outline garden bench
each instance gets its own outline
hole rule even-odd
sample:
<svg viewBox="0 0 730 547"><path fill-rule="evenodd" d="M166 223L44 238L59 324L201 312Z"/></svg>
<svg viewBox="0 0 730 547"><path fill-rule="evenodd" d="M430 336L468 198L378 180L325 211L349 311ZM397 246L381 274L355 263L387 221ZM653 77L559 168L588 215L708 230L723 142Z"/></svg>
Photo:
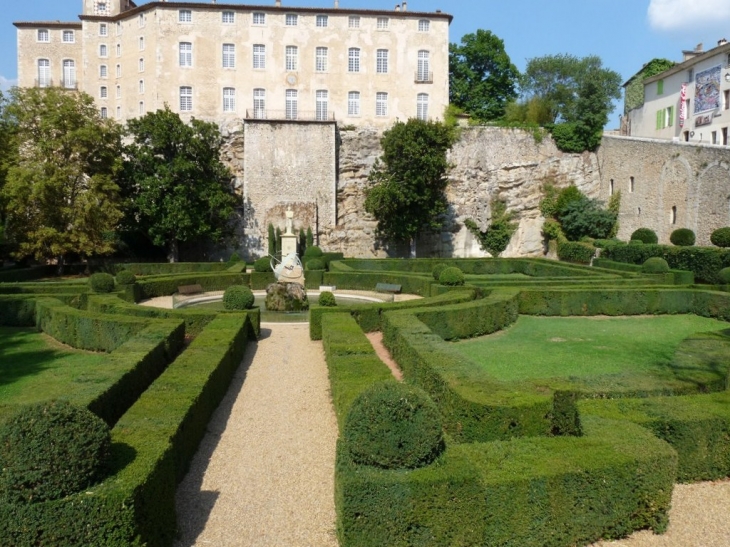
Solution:
<svg viewBox="0 0 730 547"><path fill-rule="evenodd" d="M381 292L386 292L390 293L397 294L401 292L402 286L397 284L377 283L376 287L376 291Z"/></svg>
<svg viewBox="0 0 730 547"><path fill-rule="evenodd" d="M178 287L178 293L181 295L190 295L199 294L204 292L204 290L200 284L195 284L191 285L183 285Z"/></svg>

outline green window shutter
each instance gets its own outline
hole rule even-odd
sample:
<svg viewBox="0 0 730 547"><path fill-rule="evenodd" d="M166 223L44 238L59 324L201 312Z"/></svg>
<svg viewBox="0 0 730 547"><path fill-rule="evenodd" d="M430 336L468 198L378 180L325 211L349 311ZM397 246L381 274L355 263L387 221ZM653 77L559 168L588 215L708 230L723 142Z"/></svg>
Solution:
<svg viewBox="0 0 730 547"><path fill-rule="evenodd" d="M662 96L663 92L664 83L662 78L661 80L657 81L657 94Z"/></svg>
<svg viewBox="0 0 730 547"><path fill-rule="evenodd" d="M664 111L660 110L656 112L656 129L658 130L662 128L662 124L663 112Z"/></svg>

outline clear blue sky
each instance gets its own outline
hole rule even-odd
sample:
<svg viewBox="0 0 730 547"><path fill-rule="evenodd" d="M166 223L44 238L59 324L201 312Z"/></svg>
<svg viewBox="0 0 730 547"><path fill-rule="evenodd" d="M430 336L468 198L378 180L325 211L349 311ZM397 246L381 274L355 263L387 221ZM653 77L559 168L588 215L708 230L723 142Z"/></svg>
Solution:
<svg viewBox="0 0 730 547"><path fill-rule="evenodd" d="M730 0L450 0L409 0L408 11L432 11L439 9L455 16L450 31L450 42L457 42L465 35L480 28L490 30L504 40L507 52L518 69L523 70L528 59L549 54L567 53L579 56L594 54L601 56L606 66L620 73L624 81L638 71L644 63L656 57L680 61L682 49L691 49L702 41L708 50L722 37L730 38ZM12 25L12 21L57 20L77 22L83 0L0 0L0 88L7 88L17 77L16 29ZM391 9L403 0L340 0L341 8ZM281 0L284 6L307 7L332 7L334 0ZM273 5L273 0L246 1L221 0L217 3ZM617 105L608 127L616 127L621 106Z"/></svg>

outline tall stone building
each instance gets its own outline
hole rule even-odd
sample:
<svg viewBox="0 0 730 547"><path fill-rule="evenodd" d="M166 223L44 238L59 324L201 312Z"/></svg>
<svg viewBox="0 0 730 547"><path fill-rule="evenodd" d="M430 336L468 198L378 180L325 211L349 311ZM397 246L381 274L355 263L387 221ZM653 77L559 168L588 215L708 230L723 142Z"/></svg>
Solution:
<svg viewBox="0 0 730 547"><path fill-rule="evenodd" d="M271 6L160 1L137 5L130 0L84 0L80 22L18 22L18 78L20 87L55 86L83 90L95 98L102 114L123 121L167 105L185 117L192 116L224 124L243 119L336 121L340 124L387 128L398 118L440 118L448 102L448 31L452 16L440 12L424 13L408 11L406 2L392 11L341 9L337 0L332 8L292 8L277 0Z"/></svg>

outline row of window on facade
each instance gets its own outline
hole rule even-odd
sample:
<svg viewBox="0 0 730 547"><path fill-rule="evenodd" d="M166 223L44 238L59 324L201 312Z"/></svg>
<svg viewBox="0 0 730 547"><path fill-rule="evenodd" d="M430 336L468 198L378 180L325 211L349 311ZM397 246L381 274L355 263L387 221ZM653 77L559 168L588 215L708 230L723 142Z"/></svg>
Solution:
<svg viewBox="0 0 730 547"><path fill-rule="evenodd" d="M315 103L314 120L326 121L331 118L329 107L329 90L316 90L315 95ZM256 88L253 92L253 104L252 117L258 119L264 119L272 117L267 107L266 89ZM288 89L285 93L285 101L284 118L288 120L296 120L300 118L298 90ZM193 88L189 86L181 86L179 90L179 108L181 112L193 112ZM361 113L361 93L356 91L350 91L348 95L347 107L348 111L348 117L359 117ZM236 88L223 87L222 102L224 112L236 112ZM375 116L384 117L388 116L388 92L377 92L375 99ZM417 119L428 120L428 110L429 98L428 94L422 93L417 95ZM102 86L100 93L101 98L107 98L108 92L106 87ZM108 115L108 107L101 107L101 114L105 119ZM144 101L140 101L140 115L144 114ZM144 81L140 79L140 93L144 93ZM121 98L121 88L117 85L117 98ZM121 117L121 107L117 107L117 117Z"/></svg>
<svg viewBox="0 0 730 547"><path fill-rule="evenodd" d="M76 65L74 60L68 59L62 60L61 86L70 89L75 89L77 85L76 70ZM38 72L37 85L40 87L50 87L53 83L51 68L51 64L49 59L38 59Z"/></svg>

